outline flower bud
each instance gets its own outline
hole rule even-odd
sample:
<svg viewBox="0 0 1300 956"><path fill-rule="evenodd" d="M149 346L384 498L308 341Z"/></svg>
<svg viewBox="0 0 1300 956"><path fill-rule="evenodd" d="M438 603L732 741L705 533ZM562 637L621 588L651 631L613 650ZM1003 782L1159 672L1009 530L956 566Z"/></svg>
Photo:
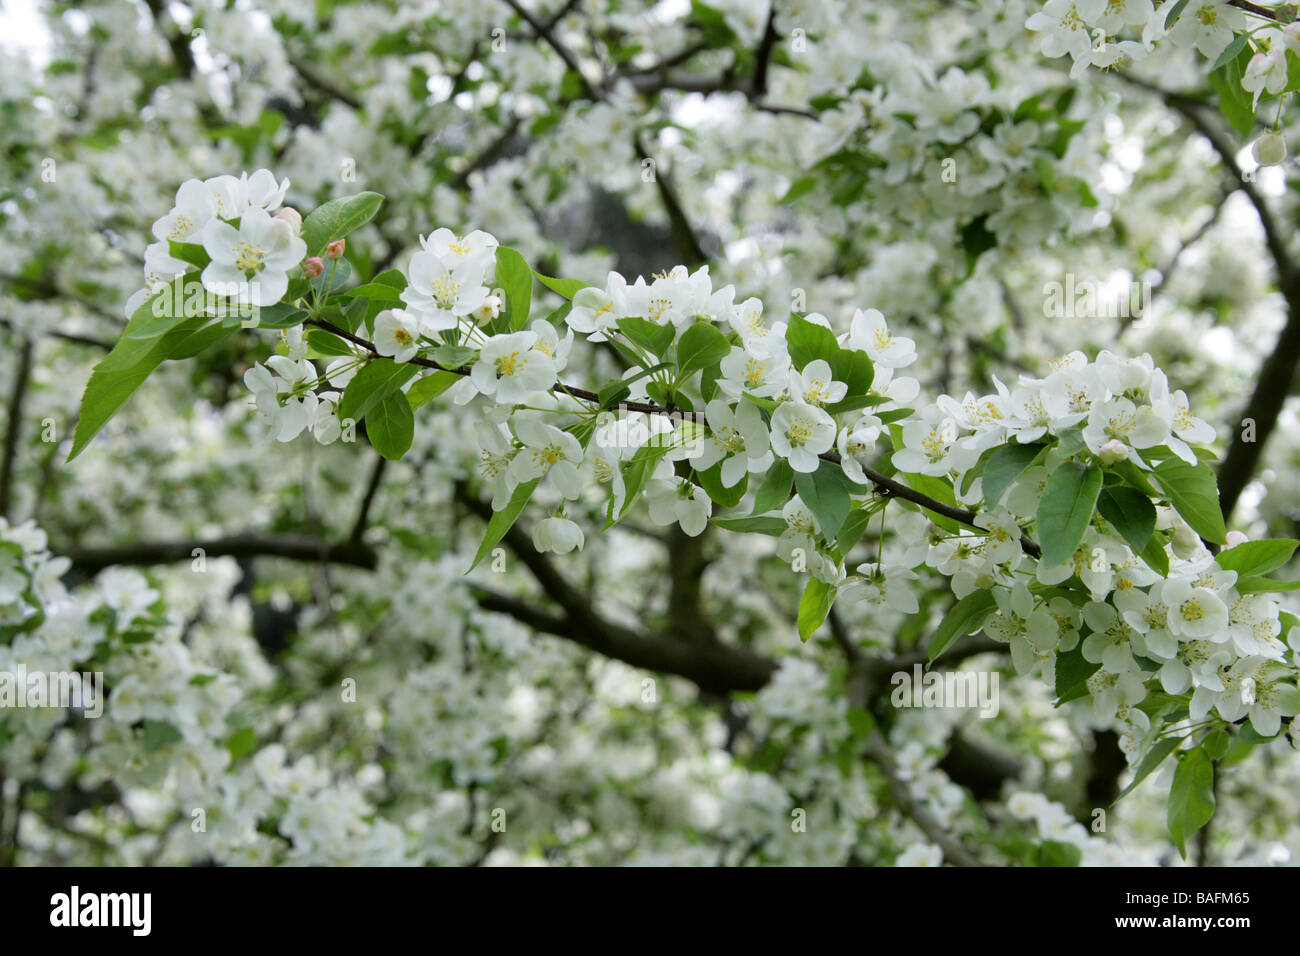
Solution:
<svg viewBox="0 0 1300 956"><path fill-rule="evenodd" d="M1242 532L1234 530L1228 532L1226 538L1225 550L1248 541L1248 537Z"/></svg>
<svg viewBox="0 0 1300 956"><path fill-rule="evenodd" d="M1276 133L1266 133L1256 140L1252 149L1252 153L1257 162L1262 166L1271 166L1281 164L1286 157L1287 153L1285 141L1281 135Z"/></svg>
<svg viewBox="0 0 1300 956"><path fill-rule="evenodd" d="M301 234L302 217L298 211L291 207L285 206L278 211L273 218L288 223L293 234L297 236Z"/></svg>
<svg viewBox="0 0 1300 956"><path fill-rule="evenodd" d="M1127 459L1129 455L1128 445L1117 439L1112 439L1101 446L1098 453L1098 457L1103 465L1110 465Z"/></svg>
<svg viewBox="0 0 1300 956"><path fill-rule="evenodd" d="M342 258L344 254L346 245L344 239L338 239L328 244L325 251L325 256L331 259L336 260Z"/></svg>
<svg viewBox="0 0 1300 956"><path fill-rule="evenodd" d="M317 277L323 274L324 268L323 260L319 257L310 257L304 261L303 266L304 271L308 277L313 278Z"/></svg>

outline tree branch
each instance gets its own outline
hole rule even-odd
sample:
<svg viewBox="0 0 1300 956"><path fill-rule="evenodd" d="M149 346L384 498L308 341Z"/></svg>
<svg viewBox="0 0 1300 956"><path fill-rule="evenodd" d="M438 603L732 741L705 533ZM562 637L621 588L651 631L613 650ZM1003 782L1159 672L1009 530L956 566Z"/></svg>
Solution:
<svg viewBox="0 0 1300 956"><path fill-rule="evenodd" d="M377 563L377 556L373 549L358 541L330 542L302 535L259 535L249 533L205 540L152 541L98 548L64 548L55 550L71 559L74 570L90 575L113 565L145 566L191 560L195 549L201 549L206 557L279 557L293 560L329 562L373 570Z"/></svg>
<svg viewBox="0 0 1300 956"><path fill-rule="evenodd" d="M8 418L4 440L3 458L0 462L0 517L9 517L12 500L13 477L22 425L23 407L32 369L33 344L30 339L23 337L16 358L17 367L15 371L8 407Z"/></svg>

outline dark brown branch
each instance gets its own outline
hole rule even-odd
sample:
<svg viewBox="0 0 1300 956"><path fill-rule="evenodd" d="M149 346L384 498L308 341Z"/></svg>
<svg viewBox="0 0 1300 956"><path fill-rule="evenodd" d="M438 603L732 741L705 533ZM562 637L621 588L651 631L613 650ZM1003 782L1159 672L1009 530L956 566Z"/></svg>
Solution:
<svg viewBox="0 0 1300 956"><path fill-rule="evenodd" d="M17 351L15 371L8 406L8 418L4 440L3 458L0 462L0 517L9 517L12 500L13 476L15 468L22 425L23 407L32 369L33 347L31 340L24 337Z"/></svg>
<svg viewBox="0 0 1300 956"><path fill-rule="evenodd" d="M204 557L273 557L312 562L329 562L373 570L378 562L373 549L359 541L330 542L302 535L260 535L251 533L204 540L154 541L95 548L64 548L57 551L70 559L75 570L85 574L92 574L114 565L146 566L192 560L194 549L201 549Z"/></svg>
<svg viewBox="0 0 1300 956"><path fill-rule="evenodd" d="M592 100L602 100L601 95L587 78L575 56L557 37L553 29L555 24L542 22L515 0L503 0L507 5L530 26L538 38L544 40L577 76L585 94Z"/></svg>
<svg viewBox="0 0 1300 956"><path fill-rule="evenodd" d="M351 532L348 540L353 543L360 543L368 524L370 511L375 497L382 481L387 462L384 457L376 455L376 461L364 494Z"/></svg>

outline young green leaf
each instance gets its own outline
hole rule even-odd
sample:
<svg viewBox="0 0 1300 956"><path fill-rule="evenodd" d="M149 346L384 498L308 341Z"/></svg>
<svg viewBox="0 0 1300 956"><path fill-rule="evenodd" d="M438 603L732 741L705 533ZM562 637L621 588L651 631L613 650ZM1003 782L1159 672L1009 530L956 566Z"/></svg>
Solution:
<svg viewBox="0 0 1300 956"><path fill-rule="evenodd" d="M1067 461L1059 465L1048 478L1037 512L1037 531L1042 551L1041 561L1044 566L1060 565L1067 561L1081 543L1094 511L1103 480L1102 472L1094 466L1085 466L1077 462Z"/></svg>
<svg viewBox="0 0 1300 956"><path fill-rule="evenodd" d="M480 545L472 563L466 573L473 570L496 546L514 523L542 479L538 478L517 486L510 501L505 508L494 513L488 523L484 538Z"/></svg>
<svg viewBox="0 0 1300 956"><path fill-rule="evenodd" d="M1220 506L1215 472L1204 461L1192 466L1175 457L1158 463L1154 470L1155 476L1176 510L1199 536L1212 543L1223 544L1226 539L1226 529Z"/></svg>
<svg viewBox="0 0 1300 956"><path fill-rule="evenodd" d="M509 247L498 246L496 254L496 280L505 293L508 306L508 319L510 331L521 331L527 324L531 309L533 278L533 273L521 254Z"/></svg>
<svg viewBox="0 0 1300 956"><path fill-rule="evenodd" d="M760 515L784 506L791 496L791 490L794 478L794 471L785 459L776 459L769 469L763 482L756 493L753 514Z"/></svg>
<svg viewBox="0 0 1300 956"><path fill-rule="evenodd" d="M358 370L346 387L338 408L338 417L342 420L351 419L358 422L365 417L370 410L392 393L396 391L420 371L419 367L408 363L400 364L386 358L377 358Z"/></svg>
<svg viewBox="0 0 1300 956"><path fill-rule="evenodd" d="M990 509L997 505L1006 491L1031 465L1046 446L1041 444L1013 444L1001 446L993 451L985 464L982 476L982 485L984 502Z"/></svg>
<svg viewBox="0 0 1300 956"><path fill-rule="evenodd" d="M1098 511L1125 540L1135 553L1142 554L1150 543L1156 520L1155 508L1150 499L1135 489L1126 486L1116 485L1102 490L1097 503Z"/></svg>
<svg viewBox="0 0 1300 956"><path fill-rule="evenodd" d="M413 437L414 421L412 409L405 395L398 391L390 391L366 415L366 433L372 445L381 456L390 460L399 460L410 447Z"/></svg>
<svg viewBox="0 0 1300 956"><path fill-rule="evenodd" d="M837 590L816 577L810 577L801 597L797 618L798 630L801 641L806 642L824 623L834 602Z"/></svg>
<svg viewBox="0 0 1300 956"><path fill-rule="evenodd" d="M317 208L304 219L300 235L306 244L308 257L320 256L329 243L346 236L367 223L374 217L383 201L383 196L373 192L362 192L355 195L332 200Z"/></svg>
<svg viewBox="0 0 1300 956"><path fill-rule="evenodd" d="M728 356L731 349L729 342L719 329L707 322L699 322L689 327L683 334L677 346L678 376L679 383L694 372L702 370Z"/></svg>
<svg viewBox="0 0 1300 956"><path fill-rule="evenodd" d="M1167 812L1167 822L1171 837L1181 856L1186 859L1186 840L1207 824L1214 814L1216 802L1213 790L1214 766L1208 755L1201 749L1192 749L1184 754L1179 761L1170 790Z"/></svg>
<svg viewBox="0 0 1300 956"><path fill-rule="evenodd" d="M829 462L821 461L817 471L811 474L799 472L795 474L794 483L800 498L817 519L823 536L828 541L835 540L852 506L850 491L854 486L844 474L841 468Z"/></svg>
<svg viewBox="0 0 1300 956"><path fill-rule="evenodd" d="M1216 561L1220 567L1237 572L1239 576L1264 575L1284 566L1289 562L1299 542L1293 539L1276 538L1248 541L1220 552L1216 557Z"/></svg>
<svg viewBox="0 0 1300 956"><path fill-rule="evenodd" d="M978 631L989 617L996 609L996 603L991 591L983 589L975 591L956 602L941 622L929 646L928 657L931 664L960 637Z"/></svg>

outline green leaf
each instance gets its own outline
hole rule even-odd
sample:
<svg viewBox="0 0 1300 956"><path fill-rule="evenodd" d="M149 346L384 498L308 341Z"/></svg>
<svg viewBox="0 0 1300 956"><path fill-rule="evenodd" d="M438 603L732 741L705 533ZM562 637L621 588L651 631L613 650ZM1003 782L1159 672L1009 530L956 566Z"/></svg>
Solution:
<svg viewBox="0 0 1300 956"><path fill-rule="evenodd" d="M533 272L521 254L509 247L498 245L496 255L496 281L504 291L508 306L507 313L510 331L521 331L527 324L531 309L533 278Z"/></svg>
<svg viewBox="0 0 1300 956"><path fill-rule="evenodd" d="M478 354L476 350L462 346L442 345L431 350L431 357L441 365L449 369L457 369L467 364Z"/></svg>
<svg viewBox="0 0 1300 956"><path fill-rule="evenodd" d="M723 462L720 461L707 469L696 473L701 486L714 502L723 507L735 507L743 497L748 487L748 473L744 474L734 486L728 488L723 485L721 475Z"/></svg>
<svg viewBox="0 0 1300 956"><path fill-rule="evenodd" d="M817 471L811 474L799 472L795 474L794 483L800 498L816 518L826 541L830 542L835 540L852 507L850 492L854 487L840 467L822 460Z"/></svg>
<svg viewBox="0 0 1300 956"><path fill-rule="evenodd" d="M317 208L305 218L300 235L307 247L307 257L320 256L330 242L345 237L371 220L380 208L384 197L375 192L362 192L355 195L332 200Z"/></svg>
<svg viewBox="0 0 1300 956"><path fill-rule="evenodd" d="M1057 654L1055 666L1055 690L1057 697L1055 704L1058 707L1065 703L1088 695L1087 680L1100 668L1102 664L1089 662L1083 657L1081 646L1077 645L1068 652L1061 652Z"/></svg>
<svg viewBox="0 0 1300 956"><path fill-rule="evenodd" d="M145 719L144 724L144 730L142 744L145 752L153 752L171 744L177 743L183 740L183 735L171 723L149 719Z"/></svg>
<svg viewBox="0 0 1300 956"><path fill-rule="evenodd" d="M765 514L740 516L730 515L717 516L710 519L710 523L722 529L742 533L758 533L773 536L779 536L787 530L788 526L784 518L778 514Z"/></svg>
<svg viewBox="0 0 1300 956"><path fill-rule="evenodd" d="M1203 742L1203 746L1207 755L1212 760L1218 760L1225 756L1229 748L1231 740L1226 730L1222 728L1218 728L1207 734Z"/></svg>
<svg viewBox="0 0 1300 956"><path fill-rule="evenodd" d="M467 573L472 570L494 549L514 523L542 479L540 477L529 482L519 485L515 490L510 501L505 508L494 513L488 523L484 538Z"/></svg>
<svg viewBox="0 0 1300 956"><path fill-rule="evenodd" d="M1191 466L1176 457L1160 462L1154 469L1155 476L1176 510L1199 536L1212 543L1223 544L1226 539L1226 529L1219 502L1219 496L1214 472L1208 464L1201 462Z"/></svg>
<svg viewBox="0 0 1300 956"><path fill-rule="evenodd" d="M1186 840L1207 824L1214 814L1216 801L1213 790L1214 772L1213 763L1202 749L1192 749L1182 756L1176 769L1170 791L1167 818L1170 834L1181 856L1186 859Z"/></svg>
<svg viewBox="0 0 1300 956"><path fill-rule="evenodd" d="M401 302L401 289L380 281L373 281L358 286L342 294L346 299L361 298L379 301Z"/></svg>
<svg viewBox="0 0 1300 956"><path fill-rule="evenodd" d="M1236 571L1239 576L1263 575L1285 566L1290 560L1299 542L1293 539L1276 538L1248 541L1220 552L1216 557L1216 562L1222 569Z"/></svg>
<svg viewBox="0 0 1300 956"><path fill-rule="evenodd" d="M996 603L991 591L982 589L973 592L960 600L950 609L940 624L929 646L928 657L931 664L960 637L977 631L996 609Z"/></svg>
<svg viewBox="0 0 1300 956"><path fill-rule="evenodd" d="M1237 57L1240 52L1244 49L1249 38L1249 34L1242 34L1235 37L1221 53L1210 68L1211 72L1215 71Z"/></svg>
<svg viewBox="0 0 1300 956"><path fill-rule="evenodd" d="M351 264L344 258L327 261L321 275L311 278L310 283L319 295L324 296L332 294L341 288L351 276L352 272Z"/></svg>
<svg viewBox="0 0 1300 956"><path fill-rule="evenodd" d="M753 515L761 515L784 506L791 496L791 490L794 478L794 471L785 459L776 459L768 471L766 477L756 493Z"/></svg>
<svg viewBox="0 0 1300 956"><path fill-rule="evenodd" d="M817 359L822 359L830 363L840 350L834 334L829 328L810 321L798 315L792 315L786 331L786 337L790 358L796 369L801 371L808 363Z"/></svg>
<svg viewBox="0 0 1300 956"><path fill-rule="evenodd" d="M628 317L617 320L617 327L631 342L659 358L663 358L672 344L675 333L674 326L656 323L640 317Z"/></svg>
<svg viewBox="0 0 1300 956"><path fill-rule="evenodd" d="M1135 489L1120 485L1102 489L1097 503L1098 511L1126 541L1135 554L1142 554L1151 542L1156 520L1156 510L1150 499Z"/></svg>
<svg viewBox="0 0 1300 956"><path fill-rule="evenodd" d="M81 401L81 408L68 461L75 459L103 427L158 366L167 359L191 357L232 332L231 328L224 327L219 323L206 324L207 318L182 319L182 324L156 339L146 354L133 362L122 359L117 347L102 360L92 372Z"/></svg>
<svg viewBox="0 0 1300 956"><path fill-rule="evenodd" d="M1132 791L1144 780L1154 772L1169 755L1175 751L1182 742L1182 737L1167 737L1156 742L1142 760L1136 769L1132 780L1112 803L1112 806Z"/></svg>
<svg viewBox="0 0 1300 956"><path fill-rule="evenodd" d="M591 284L578 279L553 278L534 272L533 274L543 285L567 299L571 300L578 290L587 287Z"/></svg>
<svg viewBox="0 0 1300 956"><path fill-rule="evenodd" d="M1082 860L1082 851L1078 846L1060 841L1046 840L1037 849L1035 857L1035 865L1042 867L1078 867Z"/></svg>
<svg viewBox="0 0 1300 956"><path fill-rule="evenodd" d="M851 550L857 543L865 532L873 515L871 511L866 508L859 507L852 510L844 522L837 536L835 544L841 555L847 558Z"/></svg>
<svg viewBox="0 0 1300 956"><path fill-rule="evenodd" d="M386 398L389 394L396 391L420 371L419 367L407 363L399 364L387 358L376 358L358 370L346 387L338 408L338 416L341 421L348 419L359 422L373 408Z"/></svg>
<svg viewBox="0 0 1300 956"><path fill-rule="evenodd" d="M449 371L437 371L433 375L417 380L406 392L406 398L412 409L416 409L428 401L442 394L463 377Z"/></svg>
<svg viewBox="0 0 1300 956"><path fill-rule="evenodd" d="M252 752L257 746L257 735L252 727L243 727L233 733L227 740L225 746L231 756L231 763L235 762Z"/></svg>
<svg viewBox="0 0 1300 956"><path fill-rule="evenodd" d="M801 641L806 642L824 623L836 597L836 589L815 577L810 577L801 597L797 618L798 630Z"/></svg>
<svg viewBox="0 0 1300 956"><path fill-rule="evenodd" d="M1242 594L1266 592L1287 592L1300 589L1300 581L1280 581L1258 576L1239 577L1235 585L1236 589Z"/></svg>
<svg viewBox="0 0 1300 956"><path fill-rule="evenodd" d="M1082 541L1092 516L1103 481L1102 473L1098 468L1068 461L1058 466L1048 478L1038 509L1036 519L1043 566L1048 567L1062 564L1071 557Z"/></svg>
<svg viewBox="0 0 1300 956"><path fill-rule="evenodd" d="M265 329L284 329L298 325L308 317L308 313L290 303L279 303L274 305L257 309L254 327Z"/></svg>
<svg viewBox="0 0 1300 956"><path fill-rule="evenodd" d="M984 501L989 508L995 507L1005 492L1030 466L1046 446L1045 444L1014 444L1001 446L993 451L985 465L982 475L982 485Z"/></svg>
<svg viewBox="0 0 1300 956"><path fill-rule="evenodd" d="M320 329L313 329L307 332L306 339L308 346L321 356L352 356L354 352L348 343L331 333Z"/></svg>
<svg viewBox="0 0 1300 956"><path fill-rule="evenodd" d="M650 442L638 449L622 467L625 489L625 497L617 514L614 513L614 501L611 495L605 528L611 527L624 516L632 505L636 502L658 463L671 448L667 441L660 443L652 439Z"/></svg>
<svg viewBox="0 0 1300 956"><path fill-rule="evenodd" d="M372 445L381 456L389 460L399 460L410 447L413 437L414 421L412 409L406 396L399 391L390 391L366 415L366 433Z"/></svg>
<svg viewBox="0 0 1300 956"><path fill-rule="evenodd" d="M1140 554L1141 559L1154 571L1164 577L1168 577L1169 571L1169 558L1165 549L1166 535L1159 533L1153 533L1147 545Z"/></svg>
<svg viewBox="0 0 1300 956"><path fill-rule="evenodd" d="M1173 4L1166 17L1164 23L1165 30L1171 29L1182 14L1190 0L1178 0Z"/></svg>
<svg viewBox="0 0 1300 956"><path fill-rule="evenodd" d="M702 370L710 365L719 362L730 354L731 345L719 329L707 322L699 322L686 329L677 345L677 358L679 369L676 381L681 381L694 372Z"/></svg>
<svg viewBox="0 0 1300 956"><path fill-rule="evenodd" d="M175 241L169 239L169 254L174 258L198 267L203 270L211 261L210 257L202 244Z"/></svg>
<svg viewBox="0 0 1300 956"><path fill-rule="evenodd" d="M949 505L957 506L956 498L950 482L947 478L916 473L904 473L908 485L914 490ZM937 526L953 533L959 533L965 530L965 526L953 519L930 511L923 511L927 518ZM899 503L912 504L902 499L898 499Z"/></svg>

